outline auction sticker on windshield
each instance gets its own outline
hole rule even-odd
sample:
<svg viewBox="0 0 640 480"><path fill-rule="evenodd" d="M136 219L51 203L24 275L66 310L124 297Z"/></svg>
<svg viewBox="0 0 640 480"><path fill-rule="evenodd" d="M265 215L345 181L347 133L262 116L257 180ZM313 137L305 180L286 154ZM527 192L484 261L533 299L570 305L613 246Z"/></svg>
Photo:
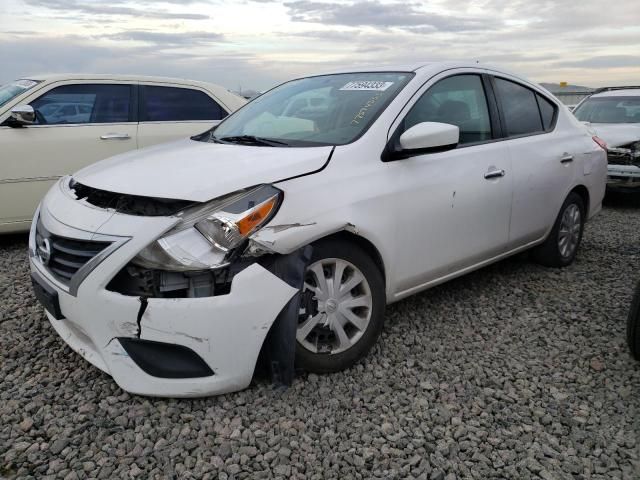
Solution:
<svg viewBox="0 0 640 480"><path fill-rule="evenodd" d="M377 91L384 91L388 89L395 82L375 81L352 81L343 86L340 90L354 90Z"/></svg>

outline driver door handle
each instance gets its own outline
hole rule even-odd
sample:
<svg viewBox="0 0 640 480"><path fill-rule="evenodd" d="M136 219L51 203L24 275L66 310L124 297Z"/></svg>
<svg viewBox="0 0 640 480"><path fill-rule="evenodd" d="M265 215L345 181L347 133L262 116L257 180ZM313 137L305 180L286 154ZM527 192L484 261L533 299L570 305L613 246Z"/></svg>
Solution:
<svg viewBox="0 0 640 480"><path fill-rule="evenodd" d="M101 141L102 140L126 140L131 138L129 134L123 133L109 133L100 136Z"/></svg>
<svg viewBox="0 0 640 480"><path fill-rule="evenodd" d="M567 153L566 153L561 157L560 162L563 163L563 164L572 162L574 159L573 155L571 155Z"/></svg>
<svg viewBox="0 0 640 480"><path fill-rule="evenodd" d="M494 169L496 170L491 170L484 174L484 178L487 179L491 179L495 178L504 177L506 173L504 169Z"/></svg>

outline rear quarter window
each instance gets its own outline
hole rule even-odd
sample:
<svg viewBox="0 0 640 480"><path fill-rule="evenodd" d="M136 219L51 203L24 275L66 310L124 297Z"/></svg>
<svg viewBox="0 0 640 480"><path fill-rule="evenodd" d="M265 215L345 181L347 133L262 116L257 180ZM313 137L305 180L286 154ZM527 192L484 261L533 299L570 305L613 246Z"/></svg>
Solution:
<svg viewBox="0 0 640 480"><path fill-rule="evenodd" d="M540 110L544 130L548 131L552 129L556 112L556 107L549 101L542 96L536 93L536 96Z"/></svg>

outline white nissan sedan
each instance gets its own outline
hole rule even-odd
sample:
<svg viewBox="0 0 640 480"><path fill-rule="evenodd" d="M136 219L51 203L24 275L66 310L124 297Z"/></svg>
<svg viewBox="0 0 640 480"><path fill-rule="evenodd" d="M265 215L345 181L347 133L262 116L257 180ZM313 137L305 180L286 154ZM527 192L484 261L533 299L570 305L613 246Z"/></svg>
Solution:
<svg viewBox="0 0 640 480"><path fill-rule="evenodd" d="M606 183L606 154L600 143L547 91L520 77L499 70L467 64L429 63L313 76L287 82L253 100L211 130L196 137L111 158L61 179L44 198L32 224L29 249L34 289L56 331L78 353L111 376L124 390L139 394L165 396L199 396L239 390L249 385L260 354L276 378L288 381L294 366L313 372L332 372L349 367L367 354L382 330L385 305L529 248L542 264L561 268L575 261L586 221L600 210Z"/></svg>

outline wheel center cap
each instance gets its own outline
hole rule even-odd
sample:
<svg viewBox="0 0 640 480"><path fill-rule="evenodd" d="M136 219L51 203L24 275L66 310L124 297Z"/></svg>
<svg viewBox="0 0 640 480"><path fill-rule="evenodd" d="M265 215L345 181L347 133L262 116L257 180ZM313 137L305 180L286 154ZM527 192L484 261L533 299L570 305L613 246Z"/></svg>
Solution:
<svg viewBox="0 0 640 480"><path fill-rule="evenodd" d="M325 306L326 312L330 314L335 312L336 311L338 306L338 302L334 299L333 298L328 300L327 301Z"/></svg>

